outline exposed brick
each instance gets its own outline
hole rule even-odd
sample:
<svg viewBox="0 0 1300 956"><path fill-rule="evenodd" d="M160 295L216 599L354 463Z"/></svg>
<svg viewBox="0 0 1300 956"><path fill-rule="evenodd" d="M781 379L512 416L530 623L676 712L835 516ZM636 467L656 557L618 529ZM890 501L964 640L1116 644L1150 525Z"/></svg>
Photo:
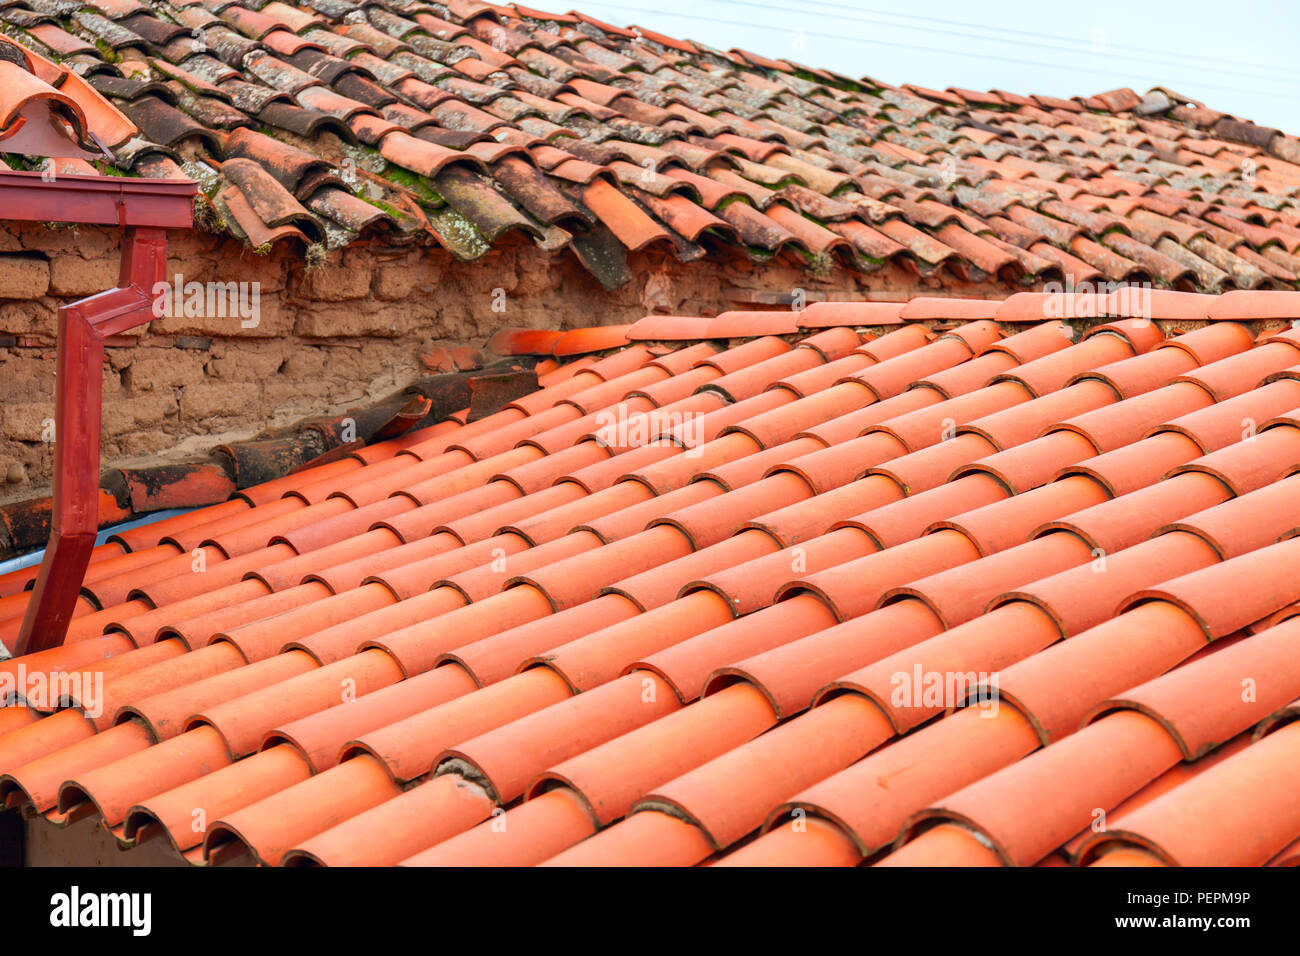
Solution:
<svg viewBox="0 0 1300 956"><path fill-rule="evenodd" d="M403 300L414 294L431 294L434 290L429 273L420 269L417 263L412 263L409 258L405 260L383 263L376 265L372 282L372 291L377 298L387 301Z"/></svg>
<svg viewBox="0 0 1300 956"><path fill-rule="evenodd" d="M119 278L118 261L107 257L86 259L76 255L57 255L49 261L50 276L49 291L55 295L80 297L89 296L116 286Z"/></svg>
<svg viewBox="0 0 1300 956"><path fill-rule="evenodd" d="M183 420L192 422L215 418L227 418L247 416L249 409L261 407L260 387L256 384L239 382L221 383L200 382L185 387L180 400L180 412Z"/></svg>
<svg viewBox="0 0 1300 956"><path fill-rule="evenodd" d="M53 398L48 402L25 402L0 404L0 432L8 439L27 442L41 442L49 436L48 422L53 420L55 411Z"/></svg>
<svg viewBox="0 0 1300 956"><path fill-rule="evenodd" d="M169 390L164 392L155 392L104 401L101 429L104 436L115 437L155 430L167 419L174 419L179 409L174 394Z"/></svg>
<svg viewBox="0 0 1300 956"><path fill-rule="evenodd" d="M237 291L237 297L225 294L225 307L214 309L212 314L196 315L170 315L150 321L150 330L156 334L187 335L234 338L269 338L289 333L291 329L280 296L275 294L263 295L259 289L255 297L252 287ZM214 296L214 306L222 301L221 297Z"/></svg>
<svg viewBox="0 0 1300 956"><path fill-rule="evenodd" d="M122 235L120 230L76 225L62 225L51 227L41 223L25 222L17 225L15 231L25 249L39 251L50 255L61 254L77 255L87 259L103 257L109 258L116 264L120 254Z"/></svg>
<svg viewBox="0 0 1300 956"><path fill-rule="evenodd" d="M329 302L310 305L299 310L294 330L299 335L316 338L345 336L354 337L368 336L393 337L412 331L415 326L411 306L406 303L383 304L373 303L363 308L356 305Z"/></svg>
<svg viewBox="0 0 1300 956"><path fill-rule="evenodd" d="M298 294L305 298L325 302L335 302L363 298L370 293L372 265L360 250L351 252L341 261L330 261L318 267L304 272Z"/></svg>
<svg viewBox="0 0 1300 956"><path fill-rule="evenodd" d="M129 366L129 381L133 393L141 393L173 388L202 380L204 376L204 358L202 354L162 348L146 348L138 349Z"/></svg>
<svg viewBox="0 0 1300 956"><path fill-rule="evenodd" d="M300 343L274 339L270 340L254 339L214 343L214 349L203 357L207 359L206 370L209 378L224 381L266 382L279 375L290 354L299 351L317 351Z"/></svg>
<svg viewBox="0 0 1300 956"><path fill-rule="evenodd" d="M45 295L50 285L50 267L45 259L33 256L15 255L0 255L0 299L33 299Z"/></svg>
<svg viewBox="0 0 1300 956"><path fill-rule="evenodd" d="M162 428L149 429L131 428L121 433L107 438L115 444L116 456L139 456L149 454L161 446L165 446L174 440L170 432Z"/></svg>
<svg viewBox="0 0 1300 956"><path fill-rule="evenodd" d="M0 225L0 253L21 251L24 247L22 242L17 234L17 230L22 227L17 222L10 224Z"/></svg>

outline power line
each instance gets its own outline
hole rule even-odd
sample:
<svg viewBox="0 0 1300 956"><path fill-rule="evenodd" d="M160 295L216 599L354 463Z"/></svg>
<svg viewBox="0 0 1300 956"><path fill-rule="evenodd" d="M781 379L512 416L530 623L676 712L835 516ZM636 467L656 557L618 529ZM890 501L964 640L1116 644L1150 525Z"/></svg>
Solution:
<svg viewBox="0 0 1300 956"><path fill-rule="evenodd" d="M946 52L956 55L965 55L1037 66L1060 68L1060 64L1050 64L996 55L970 54L961 51L947 50L918 46L917 49L925 49L932 52ZM861 17L851 17L839 15L841 19L894 27L906 30L918 31L922 28L897 24ZM1264 91L1204 83L1204 87L1258 95L1268 95ZM751 0L743 0L743 6L779 10L787 13L791 12L788 8L755 2ZM1101 74L1120 76L1133 75L1125 71L1112 69L1100 69L1093 67L1082 67ZM1174 60L1182 66L1192 68L1207 69L1211 72L1235 72L1218 70L1185 60ZM929 32L964 38L968 35L960 31L948 30L930 30ZM824 0L802 0L802 2L812 2L827 6L841 7L844 5L828 3ZM1087 52L1074 47L1058 47L1054 48L1073 53ZM735 4L742 0L719 0L719 2ZM890 41L880 41L865 39L861 42L887 43ZM905 45L900 41L888 45ZM985 28L980 28L996 32L996 28ZM978 38L1004 42L992 38ZM1152 81L1158 83L1161 79L1157 78ZM1256 77L1264 79L1276 79L1265 77ZM778 27L770 27L777 30L783 29Z"/></svg>
<svg viewBox="0 0 1300 956"><path fill-rule="evenodd" d="M1067 41L1068 45L1054 45L1050 48L1074 52L1085 52L1067 36L1006 28L919 15L898 13L821 0L795 0L806 5L870 13L898 19L965 27L984 31L994 36L978 39L992 39L996 42L1013 42L998 39L998 34L1059 41ZM1202 57L1186 58L1164 51L1127 44L1111 43L1108 39L1105 43L1107 49L1125 50L1163 58L1180 65L1191 66L1215 72L1237 75L1243 70L1261 69L1300 78L1300 72L1283 67L1247 63L1240 61ZM842 19L919 31L923 28L865 17L835 14ZM929 31L964 37L964 32L924 28ZM745 0L717 0L721 3L755 6ZM1259 79L1280 79L1256 73ZM1205 64L1219 63L1225 68L1219 69Z"/></svg>
<svg viewBox="0 0 1300 956"><path fill-rule="evenodd" d="M1068 69L1092 74L1133 79L1137 75L1125 71L1092 67L1072 67L1059 63L1048 63L1011 57L854 36L802 30L803 35L835 40L870 44L881 46L1049 69ZM755 22L743 23L737 21L660 9L655 10L616 3L601 3L606 8L664 17L671 16L719 25L789 33L788 28ZM1278 96L1275 92L1201 82L1198 87L1257 96ZM776 9L789 13L788 8L748 2L748 6ZM1154 84L1161 84L1165 78L1148 76L1144 79Z"/></svg>

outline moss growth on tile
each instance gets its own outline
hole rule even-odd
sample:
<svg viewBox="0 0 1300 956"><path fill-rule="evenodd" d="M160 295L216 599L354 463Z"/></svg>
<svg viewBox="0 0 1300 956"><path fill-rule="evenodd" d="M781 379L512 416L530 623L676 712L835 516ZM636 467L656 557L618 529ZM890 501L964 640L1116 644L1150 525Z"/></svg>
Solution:
<svg viewBox="0 0 1300 956"><path fill-rule="evenodd" d="M435 208L445 205L445 201L441 195L432 188L427 178L398 166L391 164L386 164L381 174L385 178L414 194L421 203Z"/></svg>
<svg viewBox="0 0 1300 956"><path fill-rule="evenodd" d="M101 38L96 37L94 40L94 45L106 62L116 64L121 62L121 57L106 41Z"/></svg>

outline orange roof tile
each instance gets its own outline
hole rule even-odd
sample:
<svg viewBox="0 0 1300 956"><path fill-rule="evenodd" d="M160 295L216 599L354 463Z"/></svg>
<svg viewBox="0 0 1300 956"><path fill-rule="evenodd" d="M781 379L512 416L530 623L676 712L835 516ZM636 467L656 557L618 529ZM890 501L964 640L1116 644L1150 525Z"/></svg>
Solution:
<svg viewBox="0 0 1300 956"><path fill-rule="evenodd" d="M103 710L36 692L0 708L0 798L53 819L79 808L96 814L123 849L156 840L192 863L477 865L786 864L1251 864L1293 859L1300 814L1281 786L1296 761L1300 582L1278 572L1300 556L1300 333L1277 322L1295 313L1288 293L1241 292L1215 298L1168 292L1146 298L1017 295L1002 302L823 303L801 313L724 313L716 318L650 317L630 327L502 334L495 348L559 356L590 353L542 376L541 387L466 425L462 416L241 492L235 499L123 532L95 551L79 612L64 646L0 663L0 671L104 676ZM0 638L9 639L25 608L27 572L0 577ZM1103 835L1088 830L1096 807L1113 815Z"/></svg>
<svg viewBox="0 0 1300 956"><path fill-rule="evenodd" d="M62 159L59 173L80 173L85 171L74 164L79 160L108 158L107 148L121 146L138 131L132 122L74 72L0 36L0 153ZM63 52L82 56L87 55L72 37L49 25L59 37L44 33L46 39L63 47Z"/></svg>
<svg viewBox="0 0 1300 956"><path fill-rule="evenodd" d="M450 4L442 17L396 4L320 0L310 5L219 3L216 14L181 5L172 14L137 3L99 1L93 14L66 15L16 0L0 9L0 21L18 44L0 38L0 152L42 154L33 140L51 109L70 156L97 157L102 142L121 173L201 179L216 222L253 245L288 242L339 247L377 231L390 243L437 242L466 261L483 255L506 233L516 233L552 253L568 248L609 288L629 281L628 252L656 247L687 261L706 255L747 255L761 262L789 250L820 269L823 255L867 273L893 261L920 272L1005 285L1153 280L1181 291L1294 288L1300 277L1299 139L1207 108L1167 90L1115 90L1076 99L903 86L846 77L737 49L726 52L638 27L621 28L584 16L484 4ZM258 189L234 160L250 160L266 169Z"/></svg>

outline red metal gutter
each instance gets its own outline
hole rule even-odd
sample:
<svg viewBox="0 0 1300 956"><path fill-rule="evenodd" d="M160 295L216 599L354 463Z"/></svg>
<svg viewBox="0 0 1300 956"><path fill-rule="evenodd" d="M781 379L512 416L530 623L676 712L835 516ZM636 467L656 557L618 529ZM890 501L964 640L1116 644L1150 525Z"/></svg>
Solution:
<svg viewBox="0 0 1300 956"><path fill-rule="evenodd" d="M0 217L11 220L124 226L125 232L117 287L61 307L58 312L58 344L55 427L55 468L51 536L14 651L15 656L59 646L64 640L98 530L97 501L101 424L104 340L153 319L153 285L166 279L166 229L192 227L192 201L198 186L192 181L133 179L102 176L65 176L46 182L40 173L0 170Z"/></svg>

